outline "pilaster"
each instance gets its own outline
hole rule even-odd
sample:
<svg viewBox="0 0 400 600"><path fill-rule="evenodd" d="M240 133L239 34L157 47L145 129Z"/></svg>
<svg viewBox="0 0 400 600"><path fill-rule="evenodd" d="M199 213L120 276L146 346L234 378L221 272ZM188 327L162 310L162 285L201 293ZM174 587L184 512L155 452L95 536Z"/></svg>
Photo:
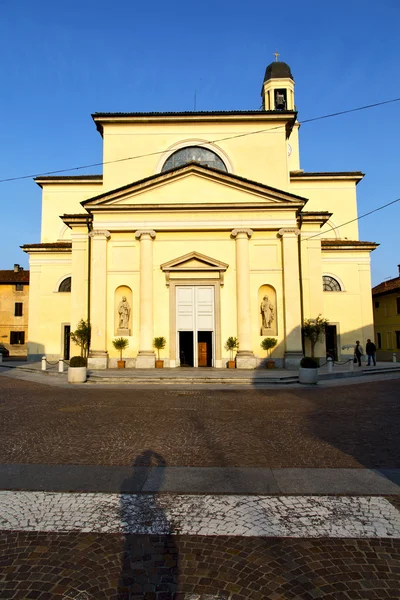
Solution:
<svg viewBox="0 0 400 600"><path fill-rule="evenodd" d="M301 300L299 261L298 236L300 232L297 228L289 228L287 229L280 229L278 233L282 238L283 270L283 286L284 292L283 297L285 337L285 355L284 360L285 368L297 368L303 355L302 346L302 337L301 333L302 327Z"/></svg>
<svg viewBox="0 0 400 600"><path fill-rule="evenodd" d="M251 306L250 283L249 256L249 241L253 233L252 229L243 228L233 229L231 236L235 239L236 244L236 268L237 324L237 332L239 344L239 349L236 356L236 364L237 368L252 369L256 367L256 358L252 350L251 321Z"/></svg>
<svg viewBox="0 0 400 600"><path fill-rule="evenodd" d="M75 330L80 320L88 318L88 257L88 232L86 226L82 227L74 227L71 235L72 241L72 259L71 282L71 308L70 317L71 331ZM71 356L79 352L78 347L71 342L71 349L75 350L71 352Z"/></svg>
<svg viewBox="0 0 400 600"><path fill-rule="evenodd" d="M154 230L138 230L135 234L136 239L140 240L140 298L139 351L136 360L136 368L155 368L155 354L153 348L154 324L153 273L153 241L157 235Z"/></svg>
<svg viewBox="0 0 400 600"><path fill-rule="evenodd" d="M92 368L101 369L107 369L108 359L106 332L107 290L107 242L110 237L110 232L105 230L94 230L89 235L92 240L92 259L91 288L91 346L88 361L88 366Z"/></svg>

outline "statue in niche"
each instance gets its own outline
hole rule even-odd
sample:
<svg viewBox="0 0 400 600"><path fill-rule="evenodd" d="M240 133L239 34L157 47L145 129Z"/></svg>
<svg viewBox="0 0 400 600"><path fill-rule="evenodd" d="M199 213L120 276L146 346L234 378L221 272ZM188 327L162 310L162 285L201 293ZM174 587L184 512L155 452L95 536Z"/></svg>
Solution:
<svg viewBox="0 0 400 600"><path fill-rule="evenodd" d="M274 306L269 300L268 296L264 296L260 308L262 319L262 329L271 329L274 318Z"/></svg>
<svg viewBox="0 0 400 600"><path fill-rule="evenodd" d="M127 301L126 296L123 296L121 301L118 306L119 322L119 329L124 329L124 330L128 329L130 313L131 311L129 303Z"/></svg>

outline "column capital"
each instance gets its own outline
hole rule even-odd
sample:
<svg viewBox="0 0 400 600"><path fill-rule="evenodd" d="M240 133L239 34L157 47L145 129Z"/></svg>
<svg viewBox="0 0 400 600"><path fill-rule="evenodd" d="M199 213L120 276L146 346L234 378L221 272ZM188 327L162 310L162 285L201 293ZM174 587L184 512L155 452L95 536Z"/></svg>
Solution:
<svg viewBox="0 0 400 600"><path fill-rule="evenodd" d="M97 239L104 238L109 239L111 236L110 232L107 230L94 230L89 233L90 238Z"/></svg>
<svg viewBox="0 0 400 600"><path fill-rule="evenodd" d="M299 235L300 234L300 230L297 228L282 228L278 231L278 235L282 237L295 237Z"/></svg>
<svg viewBox="0 0 400 600"><path fill-rule="evenodd" d="M239 238L239 236L243 238L243 235L247 236L247 239L250 239L254 231L248 228L238 228L233 230L232 229L231 236L237 239Z"/></svg>
<svg viewBox="0 0 400 600"><path fill-rule="evenodd" d="M142 236L147 236L151 238L151 239L155 239L156 235L156 232L153 230L139 230L135 232L135 238L141 240Z"/></svg>

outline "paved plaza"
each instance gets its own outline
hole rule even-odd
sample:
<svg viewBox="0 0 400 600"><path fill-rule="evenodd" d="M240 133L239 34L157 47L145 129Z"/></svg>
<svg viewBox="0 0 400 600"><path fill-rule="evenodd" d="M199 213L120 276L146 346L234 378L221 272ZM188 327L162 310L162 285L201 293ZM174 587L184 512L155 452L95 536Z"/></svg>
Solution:
<svg viewBox="0 0 400 600"><path fill-rule="evenodd" d="M194 600L379 599L400 597L400 379L394 375L358 383L330 382L318 388L296 386L256 389L250 386L228 389L192 388L68 387L38 378L34 381L1 375L0 384L0 598L93 600L97 599Z"/></svg>

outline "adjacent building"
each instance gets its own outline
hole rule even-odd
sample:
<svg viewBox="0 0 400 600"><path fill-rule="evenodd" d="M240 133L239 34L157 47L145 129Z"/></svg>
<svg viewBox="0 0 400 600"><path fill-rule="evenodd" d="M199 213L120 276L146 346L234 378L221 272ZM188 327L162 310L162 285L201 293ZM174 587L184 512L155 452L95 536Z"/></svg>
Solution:
<svg viewBox="0 0 400 600"><path fill-rule="evenodd" d="M372 289L374 321L375 331L375 342L377 349L377 358L381 360L392 360L393 353L399 353L400 349L400 265L398 265L399 272L399 276L385 281L376 286Z"/></svg>
<svg viewBox="0 0 400 600"><path fill-rule="evenodd" d="M267 358L259 343L266 336L278 338L273 357L279 366L297 367L304 351L301 328L303 319L322 315L330 321L325 345L319 347L320 356L328 351L340 359L341 346L373 336L370 266L370 254L377 244L359 240L357 217L356 187L363 177L361 171L331 172L307 172L300 168L299 127L295 105L295 84L289 65L276 61L267 67L261 89L262 109L200 112L96 113L91 116L103 143L104 172L100 175L38 177L35 182L43 189L41 240L22 247L30 256L31 284L28 352L31 358L40 358L44 352L50 359L69 356L69 333L83 317L91 322L92 334L89 366L100 368L115 366L118 355L111 341L120 336L128 338L127 366L154 367L153 338L162 335L168 340L163 358L167 367L182 365L224 367L230 353L224 349L227 337L238 337L237 367L255 368Z"/></svg>
<svg viewBox="0 0 400 600"><path fill-rule="evenodd" d="M28 317L29 313L29 271L26 271L16 263L13 270L0 270L0 352L4 357L11 356L27 356Z"/></svg>

